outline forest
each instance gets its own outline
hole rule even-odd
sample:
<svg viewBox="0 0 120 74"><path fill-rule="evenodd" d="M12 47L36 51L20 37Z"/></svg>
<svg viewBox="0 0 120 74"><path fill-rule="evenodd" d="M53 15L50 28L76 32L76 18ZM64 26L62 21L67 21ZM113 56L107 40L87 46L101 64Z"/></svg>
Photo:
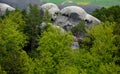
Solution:
<svg viewBox="0 0 120 74"><path fill-rule="evenodd" d="M45 14L47 15L42 16L39 9L37 5L30 5L30 9L29 13L24 9L21 11L17 9L15 11L11 12L10 12L6 10L6 14L0 17L0 74L120 74L120 6L112 6L108 8L102 7L101 9L97 9L91 14L101 20L103 22L99 25L93 25L91 29L87 30L84 29L84 25L83 27L79 26L73 27L72 31L70 32L64 31L66 32L62 33L60 28L53 27L51 22L52 22L48 13ZM80 48L78 49L74 49L74 50L69 46L73 43L74 39L73 36L74 32L86 32L87 36L79 43ZM39 27L43 21L47 23L47 25L44 30ZM83 23L79 23L83 25L85 24Z"/></svg>

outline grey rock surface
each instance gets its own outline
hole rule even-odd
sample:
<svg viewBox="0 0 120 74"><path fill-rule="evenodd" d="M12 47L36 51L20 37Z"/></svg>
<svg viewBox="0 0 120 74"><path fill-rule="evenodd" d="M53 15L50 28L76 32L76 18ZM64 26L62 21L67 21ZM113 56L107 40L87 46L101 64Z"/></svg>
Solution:
<svg viewBox="0 0 120 74"><path fill-rule="evenodd" d="M74 36L74 41L72 45L71 46L72 49L78 49L79 47L78 40L76 36Z"/></svg>
<svg viewBox="0 0 120 74"><path fill-rule="evenodd" d="M43 12L45 13L47 10L51 16L51 17L53 20L56 19L57 15L55 14L61 11L60 10L56 4L52 3L48 3L44 4L40 6Z"/></svg>
<svg viewBox="0 0 120 74"><path fill-rule="evenodd" d="M82 21L85 21L86 25L85 23L85 29L90 29L92 25L96 25L101 23L100 20L89 14L82 8L77 6L69 6L67 7L66 7L62 9L61 10L59 14L58 13L57 17L53 23L58 25L59 26L63 27L65 30L70 31L71 31L71 28L78 24ZM76 36L74 36L74 42L71 46L72 49L77 49L81 46L79 46L79 42L78 39L80 40L82 40L86 35L86 33L81 33L80 37L78 38L76 34Z"/></svg>
<svg viewBox="0 0 120 74"><path fill-rule="evenodd" d="M74 42L71 46L72 49L79 49L79 45L78 42Z"/></svg>
<svg viewBox="0 0 120 74"><path fill-rule="evenodd" d="M0 3L0 15L6 14L5 13L7 9L10 11L14 11L16 9L14 8L9 5L4 3Z"/></svg>
<svg viewBox="0 0 120 74"><path fill-rule="evenodd" d="M62 9L61 9L60 13L57 17L54 23L54 24L58 24L58 25L63 27L67 27L66 31L67 29L69 31L71 28L72 27L76 25L81 21L85 21L87 25L86 24L86 28L90 28L91 25L96 24L100 24L100 20L99 20L93 16L87 13L83 8L76 6L70 6L66 7Z"/></svg>

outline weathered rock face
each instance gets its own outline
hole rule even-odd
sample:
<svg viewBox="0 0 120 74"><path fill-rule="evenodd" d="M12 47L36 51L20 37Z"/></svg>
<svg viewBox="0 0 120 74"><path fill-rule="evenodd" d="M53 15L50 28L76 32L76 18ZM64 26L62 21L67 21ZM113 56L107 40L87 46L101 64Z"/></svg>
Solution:
<svg viewBox="0 0 120 74"><path fill-rule="evenodd" d="M78 40L76 36L74 36L74 41L72 45L71 46L72 49L79 49L79 45Z"/></svg>
<svg viewBox="0 0 120 74"><path fill-rule="evenodd" d="M80 7L76 6L69 6L67 7L66 7L62 9L61 9L60 13L57 17L54 23L55 24L61 25L62 27L66 27L68 31L69 31L71 27L75 26L77 24L81 21L86 21L86 25L87 23L86 28L88 28L93 24L99 24L100 22L100 20L99 20L86 12L85 10Z"/></svg>
<svg viewBox="0 0 120 74"><path fill-rule="evenodd" d="M71 16L71 19L73 15L73 18L75 14L76 15L81 19L85 19L84 18L86 14L85 10L77 6L70 6L66 7L61 10L61 14L68 15L66 16Z"/></svg>
<svg viewBox="0 0 120 74"><path fill-rule="evenodd" d="M16 9L4 3L0 3L0 16L4 14L5 14L6 10L8 9L10 11L14 11Z"/></svg>
<svg viewBox="0 0 120 74"><path fill-rule="evenodd" d="M100 24L102 22L100 20L89 14L86 14L85 20L87 24L86 27L86 29L90 29L91 26L94 25Z"/></svg>
<svg viewBox="0 0 120 74"><path fill-rule="evenodd" d="M57 15L55 14L61 11L60 10L56 4L52 3L45 3L47 4L42 4L44 5L40 6L43 12L45 13L47 10L51 16L51 17L53 20L56 19Z"/></svg>
<svg viewBox="0 0 120 74"><path fill-rule="evenodd" d="M57 17L53 23L58 25L64 28L65 30L70 31L71 31L71 28L78 24L82 21L85 21L86 25L85 26L86 29L89 29L92 25L99 24L100 24L100 20L99 20L93 16L87 13L83 8L76 6L70 6L66 7L62 9L61 10L59 14L58 13ZM86 35L86 33L81 33L80 37L77 37L75 34L74 38L74 42L72 46L71 44L71 47L72 49L76 49L80 47L79 44L79 40L82 40Z"/></svg>

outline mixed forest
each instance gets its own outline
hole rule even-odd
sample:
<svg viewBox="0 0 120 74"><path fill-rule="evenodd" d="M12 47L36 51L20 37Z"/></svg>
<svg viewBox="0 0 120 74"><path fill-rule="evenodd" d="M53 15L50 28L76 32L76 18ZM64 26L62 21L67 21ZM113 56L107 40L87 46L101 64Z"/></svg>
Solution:
<svg viewBox="0 0 120 74"><path fill-rule="evenodd" d="M6 14L0 17L0 74L120 74L120 6L114 6L107 8L96 9L92 14L94 16L101 20L103 22L99 25L95 25L91 27L93 28L86 30L82 27L77 25L77 27L73 27L73 31L69 32L65 31L66 32L62 33L60 28L53 27L51 22L52 22L48 13L47 12L44 16L40 14L40 11L37 5L30 5L30 9L29 13L25 10L19 11L18 9L14 10L16 11L10 12L6 10ZM83 32L83 31L87 33L87 36L79 43L80 47L79 49L73 49L69 46L74 42L73 33L76 32ZM40 28L42 22L46 22L47 25L44 30ZM85 23L80 23L83 24Z"/></svg>

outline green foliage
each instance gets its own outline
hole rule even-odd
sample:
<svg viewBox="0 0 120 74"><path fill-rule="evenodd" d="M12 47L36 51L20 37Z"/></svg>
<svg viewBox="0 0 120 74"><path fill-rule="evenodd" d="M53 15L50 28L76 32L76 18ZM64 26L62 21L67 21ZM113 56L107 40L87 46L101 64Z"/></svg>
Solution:
<svg viewBox="0 0 120 74"><path fill-rule="evenodd" d="M17 26L16 27L17 29L23 32L24 27L26 26L25 22L23 18L23 16L19 10L15 10L17 11L12 12L6 17L5 17L7 21L7 17L8 18L14 23L16 23L11 25Z"/></svg>
<svg viewBox="0 0 120 74"><path fill-rule="evenodd" d="M74 66L64 66L66 67L62 67L62 68L58 70L58 74L79 74L78 71L78 69Z"/></svg>
<svg viewBox="0 0 120 74"><path fill-rule="evenodd" d="M22 28L21 28L24 23L24 22L21 17L19 19L19 15L21 16L20 12L19 14L17 12L15 13L13 14L15 15L12 14L7 17L6 17L2 20L1 18L0 27L0 33L1 31L0 36L0 47L3 51L7 51L20 49L23 47L26 42L26 40L25 42L26 37L21 31ZM18 16L18 20L16 20L16 17Z"/></svg>
<svg viewBox="0 0 120 74"><path fill-rule="evenodd" d="M68 4L72 2L72 3L79 4L80 2L85 3L87 3L91 5L105 6L109 6L116 5L120 5L120 4L119 0L56 0L58 1L52 0L41 0L44 2L48 2L58 4L64 4L62 3L67 4Z"/></svg>
<svg viewBox="0 0 120 74"><path fill-rule="evenodd" d="M119 15L120 10L120 6L111 6L113 7L105 8L104 7L100 9L96 9L92 14L96 17L98 18L103 22L107 21L112 22L116 22L120 23L120 13Z"/></svg>
<svg viewBox="0 0 120 74"><path fill-rule="evenodd" d="M48 23L52 22L51 21L50 17L47 10L43 17L41 16L39 8L35 5L34 6L30 5L30 10L28 14L24 9L21 13L19 10L9 13L8 11L5 16L0 18L0 74L52 74L119 74L120 72L120 53L119 55L120 49L120 32L119 17L118 10L119 6L115 6L107 9L106 8L102 8L100 12L100 10L96 10L94 13L98 18L99 16L101 20L105 21L99 25L94 26L89 30L85 31L85 22L81 22L81 23L72 28L72 32L78 34L79 36L79 34L87 32L87 35L82 41L80 49L78 49L72 50L70 47L73 41L72 34L65 31L59 27ZM41 32L40 28L39 28L42 22L46 22L47 23L47 27L43 30ZM108 20L110 22L104 22ZM27 41L29 43L26 45ZM26 49L27 53L24 51Z"/></svg>
<svg viewBox="0 0 120 74"><path fill-rule="evenodd" d="M76 33L81 32L79 33L84 33L85 31L85 22L83 21L81 21L78 25L74 26L71 30L73 34Z"/></svg>
<svg viewBox="0 0 120 74"><path fill-rule="evenodd" d="M6 71L4 71L1 67L0 65L0 74L7 74Z"/></svg>
<svg viewBox="0 0 120 74"><path fill-rule="evenodd" d="M16 11L12 13L7 16L3 19L0 20L1 21L0 24L0 60L1 58L0 63L1 67L9 74L12 74L10 73L15 74L13 73L22 74L20 73L24 74L33 72L32 71L31 66L32 62L31 64L29 57L28 56L25 52L26 51L20 50L24 47L26 43L26 37L24 33L23 35L23 28L25 24L25 22L23 21L21 13L17 11Z"/></svg>
<svg viewBox="0 0 120 74"><path fill-rule="evenodd" d="M88 35L91 36L93 41L89 41L87 42L92 42L92 44L90 48L85 48L89 45L88 44L84 45L81 50L80 50L76 52L75 53L74 57L74 61L73 61L76 67L78 68L79 72L79 73L94 74L119 74L120 69L119 69L120 67L116 61L118 62L120 58L119 59L118 54L115 53L120 51L118 51L118 47L115 46L114 41L116 37L117 36L113 34L114 30L115 23L105 22L107 23L103 23L99 25L94 26L89 30L87 30ZM89 51L86 50L90 49L89 50ZM89 38L88 36L87 38Z"/></svg>
<svg viewBox="0 0 120 74"><path fill-rule="evenodd" d="M25 49L27 52L30 51L35 51L35 50L37 46L37 39L40 34L41 30L40 31L40 27L42 20L40 13L40 10L37 5L31 5L30 3L29 8L29 13L27 13L24 9L22 12L23 16L24 15L23 19L26 21L26 25L24 29L24 33L28 36L28 40L27 38L28 43L25 48Z"/></svg>
<svg viewBox="0 0 120 74"><path fill-rule="evenodd" d="M46 23L52 23L51 18L52 17L49 13L48 10L46 10L43 16L43 17L42 21Z"/></svg>
<svg viewBox="0 0 120 74"><path fill-rule="evenodd" d="M85 21L81 21L80 23L73 27L72 27L71 31L73 34L74 35L78 38L77 39L79 46L81 46L81 42L80 37L85 36L86 31L85 28Z"/></svg>
<svg viewBox="0 0 120 74"><path fill-rule="evenodd" d="M43 31L43 32L40 39L39 38L40 43L39 41L39 46L37 50L40 52L40 64L41 62L40 67L42 68L40 73L50 74L50 73L54 74L57 73L57 69L61 69L59 68L64 67L70 64L71 54L72 56L71 52L71 48L70 47L71 43L73 40L72 36L66 32L62 32L61 29L60 29L56 27L52 27L54 26L50 25L47 30Z"/></svg>
<svg viewBox="0 0 120 74"><path fill-rule="evenodd" d="M83 49L86 49L86 51L90 51L91 46L92 47L94 39L91 35L88 35L84 38L83 39L80 45L81 47L79 48Z"/></svg>
<svg viewBox="0 0 120 74"><path fill-rule="evenodd" d="M92 48L91 47L92 53L97 54L100 58L101 56L101 60L104 62L108 62L113 61L113 54L117 51L117 47L115 46L113 42L116 36L113 34L113 30L114 30L115 23L111 23L107 22L105 23L101 23L103 24L94 27L89 31L87 32L90 34L94 37L94 40Z"/></svg>
<svg viewBox="0 0 120 74"><path fill-rule="evenodd" d="M120 51L120 24L116 24L114 28L114 33L113 31L114 35L116 35L114 42L115 46L119 49L118 50L116 53L117 57L120 57L120 53L119 55ZM118 58L116 64L117 62L120 66L120 58L119 60Z"/></svg>
<svg viewBox="0 0 120 74"><path fill-rule="evenodd" d="M112 62L113 63L107 63L109 64L105 63L107 64L101 64L98 72L100 73L98 74L119 74L120 72L120 66L119 66Z"/></svg>
<svg viewBox="0 0 120 74"><path fill-rule="evenodd" d="M33 5L32 7L31 3L29 7L30 7L29 15L28 13L29 20L29 24L34 25L32 26L36 25L39 25L41 23L41 19L40 10L37 5Z"/></svg>
<svg viewBox="0 0 120 74"><path fill-rule="evenodd" d="M23 17L25 20L27 25L26 25L25 29L25 33L31 38L33 38L38 35L37 27L39 27L41 23L42 19L40 13L40 11L37 5L32 5L34 6L30 5L29 7L30 7L29 13L27 15L26 11L23 11L23 13L24 17ZM40 31L40 30L39 29L39 31Z"/></svg>
<svg viewBox="0 0 120 74"><path fill-rule="evenodd" d="M2 68L3 66L4 68L7 72L9 74L33 74L34 64L25 51L21 50L17 51L19 50L11 50L11 51L7 53L8 54L4 57L4 61L3 59L1 66L2 64Z"/></svg>
<svg viewBox="0 0 120 74"><path fill-rule="evenodd" d="M99 66L101 62L99 58L98 57L93 55L89 52L84 49L82 49L74 53L74 61L73 61L75 65L79 71L79 73L77 74L96 74L98 69L99 69Z"/></svg>
<svg viewBox="0 0 120 74"><path fill-rule="evenodd" d="M115 22L116 23L114 27L113 26L114 30L113 28L113 33L115 37L114 39L114 43L118 50L119 51L116 51L115 55L118 57L120 57L119 53L120 49L120 13L119 15L120 10L120 6L114 6L107 8L103 8L95 10L93 13L93 15L100 19L102 22L108 21L111 22ZM120 60L118 59L116 63L120 64Z"/></svg>

